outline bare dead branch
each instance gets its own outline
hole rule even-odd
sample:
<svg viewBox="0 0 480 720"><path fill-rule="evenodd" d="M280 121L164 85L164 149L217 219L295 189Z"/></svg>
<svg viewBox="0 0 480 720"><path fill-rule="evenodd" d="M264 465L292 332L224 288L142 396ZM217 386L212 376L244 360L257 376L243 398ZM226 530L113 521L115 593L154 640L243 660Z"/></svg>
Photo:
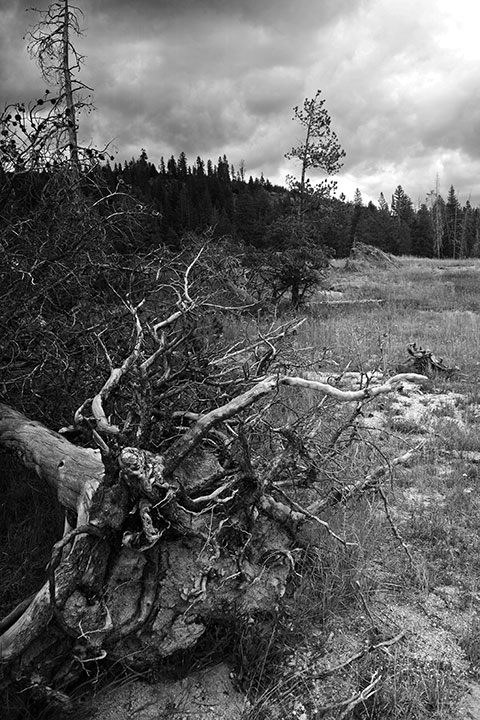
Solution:
<svg viewBox="0 0 480 720"><path fill-rule="evenodd" d="M405 631L401 631L393 637L375 644L371 645L351 656L343 662L325 670L310 676L313 679L319 679L336 674L353 663L365 656L367 653L393 645L397 643L405 637L406 633Z"/></svg>
<svg viewBox="0 0 480 720"><path fill-rule="evenodd" d="M378 691L378 685L382 678L382 676L376 671L372 676L369 683L361 692L357 693L345 700L326 706L321 706L316 708L317 712L325 715L333 710L343 709L340 715L338 716L339 720L343 720L351 711L354 707L366 701L370 697Z"/></svg>
<svg viewBox="0 0 480 720"><path fill-rule="evenodd" d="M416 570L415 562L409 547L396 525L389 508L388 500L382 487L379 486L377 489L382 499L387 520L391 528L393 534L400 544L408 558L412 570Z"/></svg>
<svg viewBox="0 0 480 720"><path fill-rule="evenodd" d="M380 465L365 477L353 484L345 486L339 489L334 489L324 498L315 502L308 506L308 511L313 514L317 514L327 507L340 502L346 502L353 497L369 490L377 489L379 480L390 471L393 467L406 464L418 452L425 446L427 440L423 440L405 453L391 460L386 464Z"/></svg>
<svg viewBox="0 0 480 720"><path fill-rule="evenodd" d="M195 257L188 266L185 272L184 277L184 295L189 305L193 307L194 303L191 298L189 292L189 275L191 271L195 265L198 261L205 249L205 246L202 246Z"/></svg>
<svg viewBox="0 0 480 720"><path fill-rule="evenodd" d="M329 535L339 542L345 547L351 547L359 545L355 542L349 542L339 536L332 530L327 522L314 515L291 498L288 495L278 488L275 490L300 514L324 528Z"/></svg>
<svg viewBox="0 0 480 720"><path fill-rule="evenodd" d="M111 367L110 376L99 391L92 400L91 406L93 414L95 418L98 431L113 435L117 435L121 432L119 427L110 423L106 415L104 408L104 403L118 385L123 377L130 369L138 359L142 347L143 335L143 331L138 314L138 306L134 309L131 305L129 308L134 318L135 324L136 338L133 350L125 360L120 367L116 368Z"/></svg>
<svg viewBox="0 0 480 720"><path fill-rule="evenodd" d="M354 391L341 390L330 385L297 377L283 376L270 376L259 382L249 390L222 406L204 415L172 446L168 449L165 455L165 464L167 473L171 472L215 425L229 419L254 403L264 396L276 390L282 385L307 388L331 397L341 402L360 401L396 391L403 382L422 383L429 381L426 376L411 373L397 375L381 385Z"/></svg>

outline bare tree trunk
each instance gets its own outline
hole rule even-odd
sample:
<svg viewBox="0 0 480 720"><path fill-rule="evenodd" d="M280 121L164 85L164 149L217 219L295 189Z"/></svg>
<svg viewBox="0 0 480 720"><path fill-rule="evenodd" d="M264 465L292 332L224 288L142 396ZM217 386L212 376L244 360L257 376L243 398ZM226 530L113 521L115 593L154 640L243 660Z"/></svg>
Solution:
<svg viewBox="0 0 480 720"><path fill-rule="evenodd" d="M76 110L73 96L71 71L69 59L69 48L70 44L69 35L69 4L68 0L64 0L62 36L62 69L65 91L65 96L69 145L71 161L75 167L79 167L78 146L76 116Z"/></svg>

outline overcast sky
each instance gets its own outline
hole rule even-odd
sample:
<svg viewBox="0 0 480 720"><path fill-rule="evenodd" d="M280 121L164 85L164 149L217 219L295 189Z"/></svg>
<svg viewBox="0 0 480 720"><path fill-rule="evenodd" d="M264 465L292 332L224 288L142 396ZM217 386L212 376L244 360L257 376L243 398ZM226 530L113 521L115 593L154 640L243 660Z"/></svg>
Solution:
<svg viewBox="0 0 480 720"><path fill-rule="evenodd" d="M283 155L302 138L300 126L292 121L292 108L321 89L336 132L347 156L337 181L349 200L358 186L365 200L377 201L382 190L388 202L399 183L417 204L435 187L437 172L443 197L452 183L461 202L480 204L480 3L469 0L262 0L76 0L84 12L85 35L76 45L87 58L80 78L94 89L95 113L80 119L84 139L99 146L112 140L119 161L138 156L144 147L152 163L184 151L192 164L197 156L215 161L223 153L237 167L243 159L247 176L261 174L283 185L286 174L298 174L298 167ZM25 0L0 0L0 104L37 97L44 88L38 69L26 52L25 32L36 17Z"/></svg>

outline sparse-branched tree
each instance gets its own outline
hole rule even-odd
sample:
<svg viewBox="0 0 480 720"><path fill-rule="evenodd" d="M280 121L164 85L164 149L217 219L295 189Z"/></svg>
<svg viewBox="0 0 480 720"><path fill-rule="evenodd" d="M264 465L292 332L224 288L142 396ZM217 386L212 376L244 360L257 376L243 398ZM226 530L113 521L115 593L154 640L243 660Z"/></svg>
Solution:
<svg viewBox="0 0 480 720"><path fill-rule="evenodd" d="M314 187L307 175L309 170L320 170L328 176L335 174L341 167L345 154L331 125L331 119L319 90L313 99L305 99L302 108L294 107L294 120L299 122L304 131L304 139L299 145L294 147L284 156L288 159L295 159L301 162L300 181L291 176L286 177L294 207L286 208L285 216L274 223L269 233L272 242L266 241L266 245L272 245L266 265L274 298L281 297L288 289L291 293L292 304L296 307L309 294L324 275L328 252L322 230L325 202L330 199L336 184L326 179Z"/></svg>
<svg viewBox="0 0 480 720"><path fill-rule="evenodd" d="M342 166L345 153L341 146L336 134L331 127L331 118L325 106L325 99L320 97L322 91L318 90L314 98L305 100L301 109L297 105L294 109L294 119L300 123L304 130L304 139L299 145L294 147L284 156L288 159L298 159L301 164L301 174L299 182L290 177L290 184L292 191L298 192L299 199L298 214L301 218L306 208L306 199L317 192L322 196L327 195L332 188L331 184L326 181L313 189L307 177L307 171L311 169L323 171L327 176L335 175Z"/></svg>
<svg viewBox="0 0 480 720"><path fill-rule="evenodd" d="M433 228L434 246L434 254L439 258L443 256L444 251L445 237L446 217L445 202L440 194L436 192L431 211Z"/></svg>

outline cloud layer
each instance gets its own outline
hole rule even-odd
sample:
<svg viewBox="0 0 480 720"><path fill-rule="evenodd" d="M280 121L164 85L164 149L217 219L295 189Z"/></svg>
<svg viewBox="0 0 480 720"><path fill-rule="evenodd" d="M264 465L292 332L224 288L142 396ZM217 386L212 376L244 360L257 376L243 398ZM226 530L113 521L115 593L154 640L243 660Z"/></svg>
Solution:
<svg viewBox="0 0 480 720"><path fill-rule="evenodd" d="M86 139L100 146L111 140L118 149L118 160L137 157L143 146L152 161L184 151L190 161L226 154L236 167L243 159L247 174L264 175L279 183L298 169L283 154L301 139L301 128L292 121L292 108L321 89L336 132L347 154L343 170L338 177L339 187L350 199L357 186L365 198L376 201L381 190L388 198L399 183L415 202L422 202L439 175L441 193L446 195L452 183L461 199L480 204L480 90L477 77L480 47L475 29L480 12L467 0L457 0L454 6L445 0L404 0L402 4L378 0L250 0L92 0L78 0L84 14L85 35L76 44L87 57L81 79L95 89L96 112L83 118L82 132ZM22 37L36 17L25 0L7 3L0 5L0 100L7 102L35 97L44 88L37 67L28 57Z"/></svg>

